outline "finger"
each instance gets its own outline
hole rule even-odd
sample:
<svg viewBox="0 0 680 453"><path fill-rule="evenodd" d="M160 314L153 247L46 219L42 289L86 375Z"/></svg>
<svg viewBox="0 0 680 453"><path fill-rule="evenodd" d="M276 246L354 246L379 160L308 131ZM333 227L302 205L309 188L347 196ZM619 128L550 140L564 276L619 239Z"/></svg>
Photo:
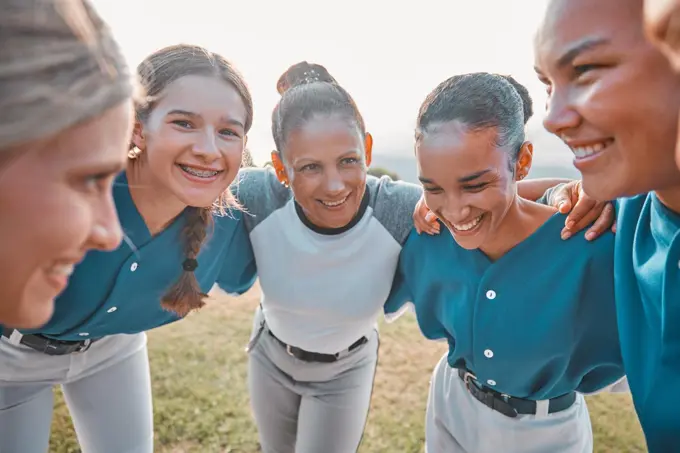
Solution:
<svg viewBox="0 0 680 453"><path fill-rule="evenodd" d="M617 227L616 217L615 215L615 220L611 228L611 231L614 233L616 233Z"/></svg>
<svg viewBox="0 0 680 453"><path fill-rule="evenodd" d="M566 228L575 232L579 231L585 227L588 223L592 222L597 218L604 207L604 204L596 201L586 196L583 196L578 200L569 214L565 222L565 226ZM587 215L590 222L584 223L583 220ZM580 224L580 228L576 227ZM594 214L591 212L595 210Z"/></svg>
<svg viewBox="0 0 680 453"><path fill-rule="evenodd" d="M427 218L427 215L423 216L419 215L414 215L414 226L416 227L416 231L420 234L424 232L431 235L438 233L438 223L433 225Z"/></svg>
<svg viewBox="0 0 680 453"><path fill-rule="evenodd" d="M428 225L427 222L425 222L423 218L417 217L415 218L414 219L414 225L418 234L420 234L426 230Z"/></svg>
<svg viewBox="0 0 680 453"><path fill-rule="evenodd" d="M584 214L577 223L571 224L571 228L565 226L562 233L562 238L567 239L595 222L599 217L604 210L605 204L603 203L595 203L595 206L589 211Z"/></svg>
<svg viewBox="0 0 680 453"><path fill-rule="evenodd" d="M427 212L429 213L425 216L425 220L429 223L428 224L431 228L430 232L434 233L438 234L440 230L440 224L436 215L430 211Z"/></svg>
<svg viewBox="0 0 680 453"><path fill-rule="evenodd" d="M568 189L563 188L558 190L560 192L555 193L552 198L552 206L558 209L560 213L565 214L569 213L572 208L572 202L569 193Z"/></svg>
<svg viewBox="0 0 680 453"><path fill-rule="evenodd" d="M608 230L613 224L615 219L613 206L611 203L607 203L604 208L602 212L595 222L588 230L585 236L586 239L590 241L595 239Z"/></svg>
<svg viewBox="0 0 680 453"><path fill-rule="evenodd" d="M414 225L418 234L421 234L422 232L427 230L427 223L425 217L429 210L427 208L422 198L417 202L412 218L414 222Z"/></svg>
<svg viewBox="0 0 680 453"><path fill-rule="evenodd" d="M422 229L422 231L430 235L433 235L438 233L436 226L435 226L430 223L423 222Z"/></svg>
<svg viewBox="0 0 680 453"><path fill-rule="evenodd" d="M556 208L559 212L563 214L567 214L571 210L573 205L571 195L572 189L573 184L565 184L567 185L562 185L555 188L553 193L548 201L550 205Z"/></svg>

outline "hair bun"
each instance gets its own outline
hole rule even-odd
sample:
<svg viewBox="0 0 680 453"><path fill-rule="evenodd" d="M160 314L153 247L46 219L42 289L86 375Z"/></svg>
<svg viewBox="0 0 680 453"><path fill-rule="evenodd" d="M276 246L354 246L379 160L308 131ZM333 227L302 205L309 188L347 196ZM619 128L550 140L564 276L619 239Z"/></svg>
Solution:
<svg viewBox="0 0 680 453"><path fill-rule="evenodd" d="M522 100L523 108L524 123L526 124L530 119L533 115L533 101L527 88L511 76L509 75L500 75L513 86Z"/></svg>
<svg viewBox="0 0 680 453"><path fill-rule="evenodd" d="M311 64L306 61L302 61L291 66L282 74L277 82L277 91L281 96L288 90L296 86L312 83L321 82L336 84L338 83L322 65L315 64Z"/></svg>

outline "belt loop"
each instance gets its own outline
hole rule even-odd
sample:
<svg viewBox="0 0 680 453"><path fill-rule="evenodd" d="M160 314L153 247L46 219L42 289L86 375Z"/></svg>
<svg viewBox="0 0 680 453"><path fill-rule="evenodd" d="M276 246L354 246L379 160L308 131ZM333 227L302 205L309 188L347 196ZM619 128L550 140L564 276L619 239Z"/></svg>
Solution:
<svg viewBox="0 0 680 453"><path fill-rule="evenodd" d="M10 335L8 339L10 343L16 346L20 345L21 339L23 338L23 334L22 334L16 329L14 329Z"/></svg>
<svg viewBox="0 0 680 453"><path fill-rule="evenodd" d="M543 418L547 417L549 413L549 409L550 401L548 400L537 400L536 403L536 410L535 414L536 418Z"/></svg>

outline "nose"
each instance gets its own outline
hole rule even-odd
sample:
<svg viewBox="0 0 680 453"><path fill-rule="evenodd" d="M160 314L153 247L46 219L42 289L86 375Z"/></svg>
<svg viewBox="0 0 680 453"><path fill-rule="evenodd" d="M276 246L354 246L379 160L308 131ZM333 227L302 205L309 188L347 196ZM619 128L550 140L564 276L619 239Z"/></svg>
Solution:
<svg viewBox="0 0 680 453"><path fill-rule="evenodd" d="M216 136L213 130L207 130L200 135L200 139L193 145L192 151L195 155L207 162L212 162L220 158L221 155Z"/></svg>
<svg viewBox="0 0 680 453"><path fill-rule="evenodd" d="M471 209L464 197L458 194L452 193L446 197L444 205L441 208L441 213L449 222L458 223L469 219Z"/></svg>
<svg viewBox="0 0 680 453"><path fill-rule="evenodd" d="M326 172L325 182L325 186L326 191L330 194L334 194L341 193L345 188L345 182L340 172L336 168L332 168L332 169Z"/></svg>
<svg viewBox="0 0 680 453"><path fill-rule="evenodd" d="M580 116L572 104L567 93L562 94L555 89L546 102L546 113L543 122L544 128L556 136L560 136L568 130L578 127L580 120Z"/></svg>
<svg viewBox="0 0 680 453"><path fill-rule="evenodd" d="M114 250L120 245L123 235L122 229L118 218L113 199L110 193L106 198L105 202L99 206L95 212L93 224L90 235L88 247L95 249L105 251L110 251Z"/></svg>

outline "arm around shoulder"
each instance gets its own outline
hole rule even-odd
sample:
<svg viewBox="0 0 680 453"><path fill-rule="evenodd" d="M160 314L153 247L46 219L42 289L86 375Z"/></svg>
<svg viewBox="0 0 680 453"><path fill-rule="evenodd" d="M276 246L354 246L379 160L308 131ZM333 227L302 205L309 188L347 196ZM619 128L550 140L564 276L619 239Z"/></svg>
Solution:
<svg viewBox="0 0 680 453"><path fill-rule="evenodd" d="M252 245L245 227L244 220L240 219L229 244L226 250L221 269L216 282L220 288L231 295L240 295L248 291L253 285L257 277L257 268Z"/></svg>
<svg viewBox="0 0 680 453"><path fill-rule="evenodd" d="M409 250L405 247L401 252L396 271L394 276L390 293L384 305L384 315L387 322L393 322L408 310L414 310L413 299L413 295L407 277L408 273L407 264Z"/></svg>
<svg viewBox="0 0 680 453"><path fill-rule="evenodd" d="M278 181L275 173L271 167L260 168L251 167L240 170L236 179L232 186L232 192L244 211L245 227L249 232L270 214L284 205L292 196L290 190Z"/></svg>
<svg viewBox="0 0 680 453"><path fill-rule="evenodd" d="M379 179L369 176L368 187L376 193L372 194L373 201L373 207L376 219L386 228L399 244L404 244L414 226L413 221L413 212L422 195L422 188L417 185L401 181L393 181L388 176L384 176Z"/></svg>

